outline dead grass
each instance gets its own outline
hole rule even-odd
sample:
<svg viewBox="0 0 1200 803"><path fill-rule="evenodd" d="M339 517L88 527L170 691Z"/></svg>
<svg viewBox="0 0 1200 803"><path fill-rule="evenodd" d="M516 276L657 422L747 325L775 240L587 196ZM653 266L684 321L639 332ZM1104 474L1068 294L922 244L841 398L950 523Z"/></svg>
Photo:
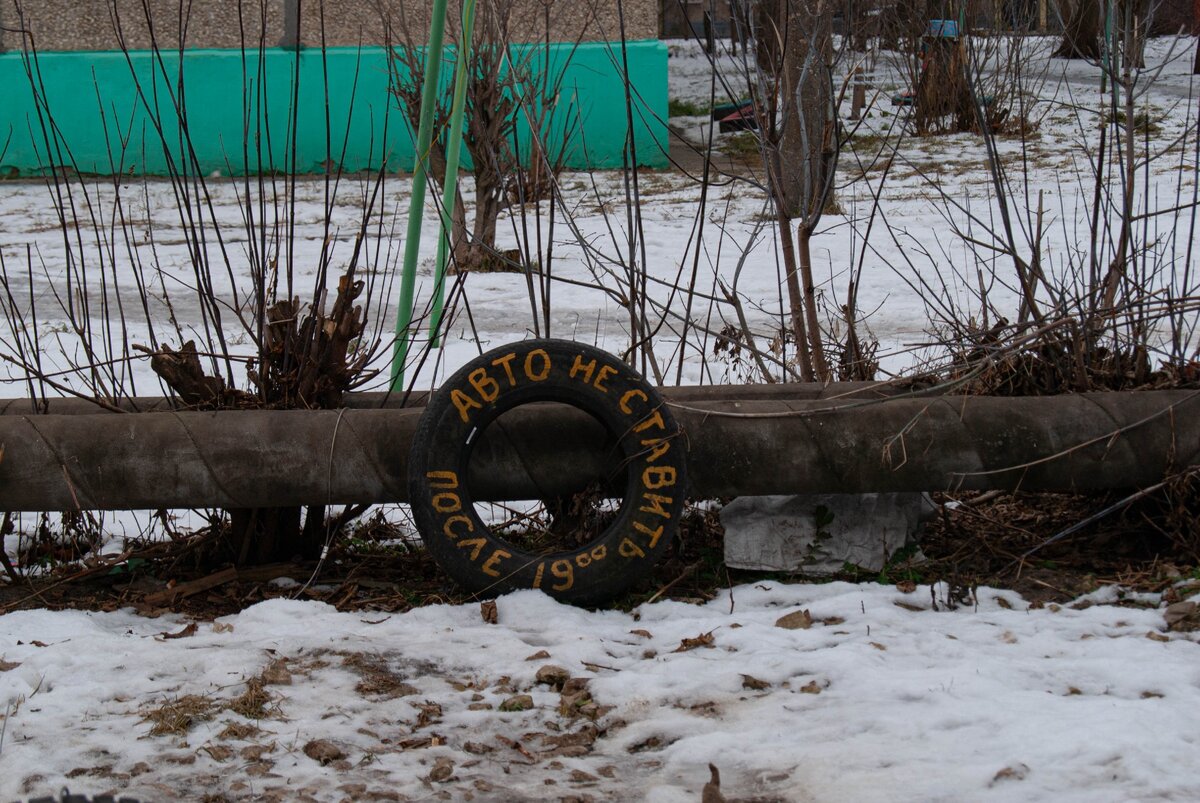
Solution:
<svg viewBox="0 0 1200 803"><path fill-rule="evenodd" d="M360 680L355 689L361 696L378 699L392 699L418 693L418 689L410 684L390 667L385 659L379 656L362 653L342 653L342 665L358 673Z"/></svg>
<svg viewBox="0 0 1200 803"><path fill-rule="evenodd" d="M157 706L143 710L140 721L153 723L149 735L156 736L182 735L186 733L197 723L211 720L219 708L211 698L200 695L186 695L165 701Z"/></svg>
<svg viewBox="0 0 1200 803"><path fill-rule="evenodd" d="M220 733L217 738L223 740L231 740L242 741L250 739L262 733L261 729L254 725L245 723L230 722Z"/></svg>
<svg viewBox="0 0 1200 803"><path fill-rule="evenodd" d="M721 149L732 161L739 161L749 164L756 164L761 157L758 135L752 131L742 131L733 134L726 138L721 145Z"/></svg>
<svg viewBox="0 0 1200 803"><path fill-rule="evenodd" d="M259 720L278 717L281 712L274 698L265 690L263 681L261 677L255 677L247 681L245 692L234 698L227 704L226 708L234 713L251 720Z"/></svg>

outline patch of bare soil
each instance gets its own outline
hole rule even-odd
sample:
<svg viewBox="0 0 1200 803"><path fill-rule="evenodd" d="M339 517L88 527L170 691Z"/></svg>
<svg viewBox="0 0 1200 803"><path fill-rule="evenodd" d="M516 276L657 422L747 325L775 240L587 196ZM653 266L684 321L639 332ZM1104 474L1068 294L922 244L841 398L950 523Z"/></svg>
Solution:
<svg viewBox="0 0 1200 803"><path fill-rule="evenodd" d="M1200 505L1195 476L1183 476L1178 485L1136 501L1122 494L1084 495L1011 493L969 496L941 506L938 517L928 524L921 548L928 560L920 569L925 581L933 577L962 585L985 585L1014 589L1031 601L1063 601L1111 584L1144 591L1163 591L1181 578L1195 575L1200 557L1200 532L1195 527Z"/></svg>
<svg viewBox="0 0 1200 803"><path fill-rule="evenodd" d="M1081 496L1021 493L938 495L939 512L925 527L917 553L897 555L883 572L846 571L832 579L893 583L944 583L966 592L978 586L1010 588L1033 601L1067 601L1105 585L1117 584L1137 590L1164 591L1182 577L1196 576L1200 562L1200 478L1187 474L1160 493L1125 503L1119 494ZM375 520L368 529L340 541L325 563L295 562L248 568L200 569L181 557L194 548L187 538L134 550L120 567L66 562L46 576L35 580L0 584L0 613L27 608L110 610L132 606L148 616L177 611L200 621L228 615L263 600L282 597L320 600L344 611L398 612L429 604L467 602L474 598L448 580L425 551L399 539L394 526ZM723 532L715 503L696 506L681 520L679 536L647 581L612 605L626 610L660 598L700 602L722 596L731 586L769 578L794 583L815 581L800 575L729 570L723 563ZM403 692L403 685L369 662L347 664L361 676L364 693L388 696Z"/></svg>
<svg viewBox="0 0 1200 803"><path fill-rule="evenodd" d="M906 584L945 582L951 590L965 598L978 586L1013 589L1032 602L1065 602L1109 584L1134 590L1164 592L1180 579L1200 574L1200 482L1193 473L1162 492L1131 501L1120 493L1081 495L1023 493L935 495L939 513L923 528L918 551L897 555L883 572L869 573L849 569L831 579ZM729 570L723 563L723 531L716 513L693 513L681 525L681 537L656 572L657 590L625 600L633 605L659 594L668 598L706 600L720 596L729 586L767 578L791 582L815 581L800 575ZM1113 507L1107 515L1096 514Z"/></svg>

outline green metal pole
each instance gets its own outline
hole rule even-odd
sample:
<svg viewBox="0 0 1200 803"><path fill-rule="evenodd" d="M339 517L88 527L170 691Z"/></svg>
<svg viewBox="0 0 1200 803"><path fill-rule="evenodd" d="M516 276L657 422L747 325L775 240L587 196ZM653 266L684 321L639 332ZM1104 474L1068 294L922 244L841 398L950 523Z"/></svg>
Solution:
<svg viewBox="0 0 1200 803"><path fill-rule="evenodd" d="M431 347L437 347L444 302L444 287L453 215L456 203L456 192L461 144L463 133L463 122L466 90L469 78L469 67L476 0L466 0L463 7L462 34L458 48L456 72L447 146L447 165L442 200L442 223L436 262L432 312L429 333Z"/></svg>
<svg viewBox="0 0 1200 803"><path fill-rule="evenodd" d="M413 310L416 266L419 251L423 209L429 170L429 159L442 53L447 0L434 0L429 40L426 50L426 59L416 149L400 296L397 314L396 335L391 372L392 390L403 390L405 361L407 357Z"/></svg>

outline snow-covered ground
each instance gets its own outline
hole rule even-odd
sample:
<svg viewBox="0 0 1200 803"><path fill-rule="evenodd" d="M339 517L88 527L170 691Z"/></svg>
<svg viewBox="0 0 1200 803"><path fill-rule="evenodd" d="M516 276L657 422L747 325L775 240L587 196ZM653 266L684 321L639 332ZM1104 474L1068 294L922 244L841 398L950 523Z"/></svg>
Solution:
<svg viewBox="0 0 1200 803"><path fill-rule="evenodd" d="M49 791L125 791L143 800L533 799L696 800L714 763L727 798L794 801L1193 800L1200 785L1194 717L1200 698L1196 634L1166 633L1161 600L1106 592L1075 606L1032 609L1012 593L980 589L976 601L945 611L946 588L764 584L739 587L707 606L659 601L631 613L577 611L529 591L500 598L498 623L487 624L477 605L429 607L399 615L342 614L315 602L274 600L212 623L112 613L26 611L0 616L0 801ZM835 310L861 257L859 305L891 371L912 367L937 302L984 314L973 294L985 274L991 314L1012 313L1012 266L964 245L954 225L985 242L997 210L979 139L968 134L902 142L883 186L877 151L903 112L883 104L864 123L862 147L842 159L841 213L827 215L813 246L822 290ZM14 299L34 299L47 373L80 355L59 303L73 254L117 269L104 275L130 292L138 275L151 287L150 318L125 294L126 329L96 340L118 357L125 343L171 342L203 326L190 294L188 234L169 184L87 182L90 200L75 196L81 226L64 239L48 189L40 183L0 183L0 248ZM713 354L711 333L738 319L721 288L728 286L765 345L784 318L776 242L763 224L764 196L748 181L718 183L701 209L699 187L683 175L665 171L641 176L641 222L650 297L677 316L686 308L678 291L698 264L692 330L680 363L679 320L667 315L652 352L665 381L718 382L740 379L742 369ZM556 222L550 333L622 350L630 340L628 312L612 299L630 251L623 176L571 174L560 179L574 223ZM1021 198L1032 210L1043 200L1047 254L1070 254L1085 239L1091 165L1084 145L1103 106L1096 68L1072 64L1050 87L1039 131L1022 157L1019 141L1000 139ZM430 388L481 349L530 335L535 317L526 274L471 274L444 348L409 379ZM1196 121L1189 51L1165 66L1141 98L1163 155L1151 161L1137 189L1147 208L1169 208L1195 191L1194 132L1182 148L1171 144ZM327 218L323 183L299 180L293 194L297 276L307 282L327 241L335 270L350 259L362 197L359 179L347 179ZM212 215L222 224L233 270L212 275L229 320L245 298L242 182L213 180ZM380 277L396 264L410 185L390 178L375 207L367 264ZM672 43L672 96L698 103L707 97L707 63L691 44ZM1147 240L1193 237L1184 212L1145 218ZM547 664L586 679L586 695L563 695L534 679ZM131 362L128 390L145 396L162 392L145 359ZM427 219L417 293L428 299L436 225ZM380 286L374 322L386 334L394 321L395 286ZM0 371L0 396L27 396L24 374L6 364ZM152 736L155 721L174 711L196 715L190 726ZM92 271L87 320L104 321L99 275ZM508 213L501 226L501 248L517 247L522 221ZM779 618L807 609L810 628L777 628ZM502 702L529 693L528 710L500 712ZM119 192L131 236L125 240L113 200ZM1149 61L1166 57L1169 41L1153 42ZM1066 267L1057 255L1044 265L1050 275ZM680 119L679 129L697 133L699 121Z"/></svg>
<svg viewBox="0 0 1200 803"><path fill-rule="evenodd" d="M534 591L499 598L497 624L485 623L478 605L425 607L400 615L341 614L320 603L274 600L194 628L174 615L151 620L127 611L105 613L28 611L6 615L0 628L0 705L5 711L0 800L69 784L75 792L120 789L143 800L600 800L697 801L714 764L728 800L835 801L1192 801L1200 782L1194 711L1200 706L1200 650L1194 633L1167 633L1156 596L1120 597L1110 588L1071 606L1033 609L1013 593L985 589L955 610L944 610L946 588L919 587L911 593L872 584L781 585L773 582L737 587L705 606L663 601L628 612L588 612L561 605ZM172 708L195 715L191 726L154 736L151 715ZM245 695L256 677L265 682L248 717ZM572 677L565 694L537 677Z"/></svg>

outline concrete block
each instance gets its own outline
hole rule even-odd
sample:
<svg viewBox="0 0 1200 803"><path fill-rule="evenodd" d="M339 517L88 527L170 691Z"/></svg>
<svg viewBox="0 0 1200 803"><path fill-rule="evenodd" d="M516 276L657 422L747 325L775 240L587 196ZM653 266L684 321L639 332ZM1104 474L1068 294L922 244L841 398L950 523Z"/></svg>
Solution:
<svg viewBox="0 0 1200 803"><path fill-rule="evenodd" d="M921 523L934 513L935 505L926 493L830 494L738 497L724 507L719 516L725 529L724 554L728 567L751 570L798 572L816 575L829 575L842 570L847 563L869 571L881 571L890 557L915 541Z"/></svg>

